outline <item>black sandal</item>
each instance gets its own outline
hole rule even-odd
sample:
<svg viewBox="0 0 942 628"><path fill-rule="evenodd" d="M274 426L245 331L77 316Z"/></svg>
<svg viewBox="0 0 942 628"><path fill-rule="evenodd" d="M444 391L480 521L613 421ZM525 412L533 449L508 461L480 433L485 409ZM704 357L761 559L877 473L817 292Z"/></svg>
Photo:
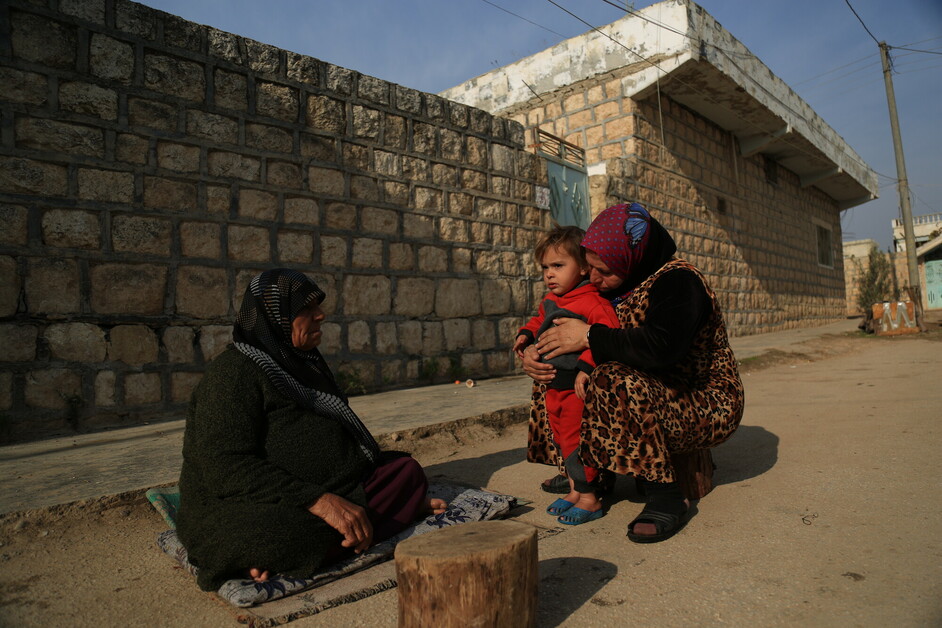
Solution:
<svg viewBox="0 0 942 628"><path fill-rule="evenodd" d="M616 473L606 470L600 470L596 483L595 494L600 497L609 495L613 492L616 478Z"/></svg>
<svg viewBox="0 0 942 628"><path fill-rule="evenodd" d="M541 482L540 487L542 491L553 494L569 494L570 488L568 477L562 474ZM595 492L600 497L608 495L614 490L615 474L605 470L599 472Z"/></svg>
<svg viewBox="0 0 942 628"><path fill-rule="evenodd" d="M544 481L540 485L541 490L548 493L555 494L568 494L570 491L570 487L568 478L565 475L559 474L552 478Z"/></svg>
<svg viewBox="0 0 942 628"><path fill-rule="evenodd" d="M656 499L646 505L640 514L633 521L628 524L627 535L632 542L641 543L653 543L666 540L681 530L687 522L690 508L684 501ZM654 525L657 531L655 534L648 535L634 533L634 526L639 523L649 523Z"/></svg>

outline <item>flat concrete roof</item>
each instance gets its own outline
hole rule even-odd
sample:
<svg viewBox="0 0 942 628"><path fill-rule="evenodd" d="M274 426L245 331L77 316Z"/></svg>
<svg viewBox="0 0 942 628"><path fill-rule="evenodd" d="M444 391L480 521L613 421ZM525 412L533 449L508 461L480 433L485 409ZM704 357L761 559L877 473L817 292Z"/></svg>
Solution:
<svg viewBox="0 0 942 628"><path fill-rule="evenodd" d="M735 135L743 155L765 154L798 175L803 186L815 186L837 201L842 210L877 198L878 186L876 174L850 146L800 97L700 6L688 0L666 0L630 14L608 25L564 41L551 48L441 92L440 96L494 113L515 109L545 94L572 91L581 81L606 76L621 79L623 97L642 100L660 91Z"/></svg>

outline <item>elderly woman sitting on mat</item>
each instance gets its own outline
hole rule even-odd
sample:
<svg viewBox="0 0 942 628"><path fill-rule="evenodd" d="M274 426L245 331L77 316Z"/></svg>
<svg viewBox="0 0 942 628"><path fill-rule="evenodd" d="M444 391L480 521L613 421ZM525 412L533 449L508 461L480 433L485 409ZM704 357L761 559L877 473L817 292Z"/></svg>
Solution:
<svg viewBox="0 0 942 628"><path fill-rule="evenodd" d="M671 455L713 447L728 438L738 426L743 413L744 393L736 362L729 345L720 305L700 270L674 255L677 247L668 232L638 203L607 208L591 223L582 242L590 269L589 279L614 306L621 329L587 324L575 318L557 319L557 326L543 332L524 354L523 369L539 385L553 380L555 369L539 359L590 349L597 367L591 374L585 400L579 450L583 465L635 477L639 488L649 499L641 514L628 525L628 539L637 542L660 542L677 532L686 522L690 507L677 481ZM528 460L553 464L552 435L538 389L534 395ZM544 483L544 490L553 490L553 482Z"/></svg>
<svg viewBox="0 0 942 628"><path fill-rule="evenodd" d="M325 293L312 281L297 271L278 269L260 273L248 286L233 331L234 343L210 364L192 398L186 422L177 530L193 564L199 568L198 583L203 590L215 590L227 579L246 575L260 582L267 580L269 572L307 578L321 566L395 535L429 512L443 512L445 502L427 497L428 482L420 465L408 455L383 452L349 405L319 350Z"/></svg>

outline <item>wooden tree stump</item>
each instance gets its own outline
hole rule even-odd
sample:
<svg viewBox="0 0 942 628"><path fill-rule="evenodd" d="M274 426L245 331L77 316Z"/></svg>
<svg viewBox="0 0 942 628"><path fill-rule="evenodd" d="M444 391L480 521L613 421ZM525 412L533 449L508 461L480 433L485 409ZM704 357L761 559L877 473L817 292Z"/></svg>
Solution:
<svg viewBox="0 0 942 628"><path fill-rule="evenodd" d="M711 449L701 449L688 452L671 454L671 460L674 467L675 476L683 491L686 498L692 500L701 498L708 494L713 488L713 476L714 466Z"/></svg>
<svg viewBox="0 0 942 628"><path fill-rule="evenodd" d="M399 544L394 552L398 583L399 627L437 628L477 626L514 627L535 626L538 578L537 530L523 523L508 521L487 521L457 525L409 539Z"/></svg>

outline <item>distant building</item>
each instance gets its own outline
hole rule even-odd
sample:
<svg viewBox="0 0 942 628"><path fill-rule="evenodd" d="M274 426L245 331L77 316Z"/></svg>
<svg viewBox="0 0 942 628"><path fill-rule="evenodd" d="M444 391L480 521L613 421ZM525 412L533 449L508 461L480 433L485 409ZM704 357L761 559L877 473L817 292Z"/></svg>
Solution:
<svg viewBox="0 0 942 628"><path fill-rule="evenodd" d="M942 235L936 231L937 235L917 248L917 257L923 300L923 304L926 309L942 309Z"/></svg>
<svg viewBox="0 0 942 628"><path fill-rule="evenodd" d="M942 214L926 215L918 219L935 218L941 222L934 223L930 220L920 220L916 230L918 234L916 256L922 306L926 309L942 309L942 233L938 225L942 224ZM854 316L863 314L857 302L859 291L859 277L869 269L871 248L879 248L876 241L868 239L844 242L843 250L847 316ZM899 220L894 221L895 251L880 253L889 259L894 272L892 278L892 292L899 293L899 298L907 299L908 295L905 289L909 282L909 275L902 233L902 227ZM924 235L928 226L935 225L928 237ZM894 294L885 294L884 299L894 298Z"/></svg>
<svg viewBox="0 0 942 628"><path fill-rule="evenodd" d="M942 233L942 213L935 213L923 215L913 217L913 228L915 241L917 249ZM902 219L894 219L892 223L894 240L894 250L898 252L906 251L906 247L904 234L903 223Z"/></svg>
<svg viewBox="0 0 942 628"><path fill-rule="evenodd" d="M919 279L922 304L925 309L942 309L942 213L913 216L913 227L916 250L917 271ZM893 219L893 230L895 255L890 256L894 258L897 281L903 287L909 283L909 278L906 255L906 246L902 219Z"/></svg>

